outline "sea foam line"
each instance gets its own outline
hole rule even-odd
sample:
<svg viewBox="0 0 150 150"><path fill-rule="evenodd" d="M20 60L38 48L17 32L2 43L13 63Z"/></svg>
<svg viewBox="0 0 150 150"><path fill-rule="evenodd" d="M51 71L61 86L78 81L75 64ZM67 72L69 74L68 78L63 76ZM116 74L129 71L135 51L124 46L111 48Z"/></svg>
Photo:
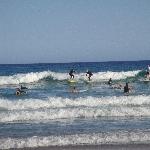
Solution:
<svg viewBox="0 0 150 150"><path fill-rule="evenodd" d="M140 116L149 117L150 115L150 108L147 106L142 107L138 106L131 107L127 106L118 106L110 107L104 106L102 107L83 107L65 108L46 109L28 110L19 110L21 111L16 110L8 111L4 111L0 113L0 121L1 123L8 122L25 122L32 121L41 122L50 120L65 119L85 118L89 118L106 117L134 117L142 117Z"/></svg>
<svg viewBox="0 0 150 150"><path fill-rule="evenodd" d="M86 97L81 97L74 99L58 97L50 97L44 100L40 99L22 99L16 100L0 99L0 110L28 110L41 109L56 108L60 108L79 107L83 106L88 107L94 107L113 106L133 106L131 107L138 106L149 106L150 104L150 96L142 95L138 95L136 96L118 96L94 97L90 96Z"/></svg>
<svg viewBox="0 0 150 150"><path fill-rule="evenodd" d="M50 136L44 137L36 136L25 138L1 138L0 141L0 148L3 149L18 148L31 147L35 147L54 146L75 145L79 145L83 144L88 145L109 144L119 144L144 143L149 143L150 141L150 133L148 130L147 132L139 131L134 132L132 131L129 132L125 131L119 131L117 132L110 132L102 133L84 134L67 135L57 136Z"/></svg>

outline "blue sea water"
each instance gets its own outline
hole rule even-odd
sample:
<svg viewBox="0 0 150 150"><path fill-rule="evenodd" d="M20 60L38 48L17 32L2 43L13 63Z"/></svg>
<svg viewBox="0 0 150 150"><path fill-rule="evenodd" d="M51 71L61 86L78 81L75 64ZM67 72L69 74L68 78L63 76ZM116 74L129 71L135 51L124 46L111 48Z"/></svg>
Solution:
<svg viewBox="0 0 150 150"><path fill-rule="evenodd" d="M0 65L0 149L47 146L55 145L96 144L110 144L133 143L150 143L150 82L143 82L144 76L148 65L150 61L131 61L129 62L98 62L76 63L36 64ZM18 96L15 95L16 89L22 85L28 88L25 94ZM69 75L68 73L72 67L75 71L75 83L68 83ZM127 81L132 88L131 93L127 96L124 95L123 88ZM88 81L86 74L87 69L92 71L93 75L90 82L86 82ZM113 81L112 87L107 84L110 77ZM121 89L117 89L118 85L121 85Z"/></svg>

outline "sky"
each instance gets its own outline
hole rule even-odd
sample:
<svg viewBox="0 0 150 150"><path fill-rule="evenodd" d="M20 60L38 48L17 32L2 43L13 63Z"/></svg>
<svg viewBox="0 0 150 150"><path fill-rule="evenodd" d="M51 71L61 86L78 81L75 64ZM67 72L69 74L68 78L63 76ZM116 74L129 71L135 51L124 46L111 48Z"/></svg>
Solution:
<svg viewBox="0 0 150 150"><path fill-rule="evenodd" d="M40 63L53 63L76 62L92 62L115 61L150 60L150 0L0 0L0 64Z"/></svg>

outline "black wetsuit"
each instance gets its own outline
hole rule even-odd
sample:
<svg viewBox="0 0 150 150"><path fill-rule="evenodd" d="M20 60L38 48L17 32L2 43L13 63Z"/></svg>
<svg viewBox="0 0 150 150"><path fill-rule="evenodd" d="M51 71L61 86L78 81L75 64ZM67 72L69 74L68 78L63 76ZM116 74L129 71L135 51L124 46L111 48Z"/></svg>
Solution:
<svg viewBox="0 0 150 150"><path fill-rule="evenodd" d="M73 72L74 73L75 72L72 68L69 73L70 77L71 78L69 79L74 78Z"/></svg>
<svg viewBox="0 0 150 150"><path fill-rule="evenodd" d="M20 95L25 93L27 93L19 88L17 88L16 93L16 95Z"/></svg>
<svg viewBox="0 0 150 150"><path fill-rule="evenodd" d="M108 84L111 85L112 85L112 79L109 79Z"/></svg>
<svg viewBox="0 0 150 150"><path fill-rule="evenodd" d="M129 88L127 82L126 85L124 87L124 93L129 93Z"/></svg>
<svg viewBox="0 0 150 150"><path fill-rule="evenodd" d="M91 71L87 71L86 74L87 75L88 73L89 77L88 75L89 82L92 75L93 75Z"/></svg>

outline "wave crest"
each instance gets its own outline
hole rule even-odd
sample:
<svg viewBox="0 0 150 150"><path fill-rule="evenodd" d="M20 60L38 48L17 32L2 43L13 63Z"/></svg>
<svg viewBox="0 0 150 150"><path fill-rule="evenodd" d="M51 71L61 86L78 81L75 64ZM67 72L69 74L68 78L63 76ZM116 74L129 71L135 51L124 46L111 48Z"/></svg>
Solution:
<svg viewBox="0 0 150 150"><path fill-rule="evenodd" d="M63 80L67 80L69 77L68 73L61 73L49 71L45 71L41 72L37 72L33 73L34 72L23 74L18 74L10 76L0 76L0 85L6 85L15 84L28 83L37 82L42 79L50 77L54 80L58 80L62 81ZM111 72L109 71L105 72L101 72L95 73L94 74L92 77L92 81L96 82L105 81L111 78L114 80L126 79L128 77L133 77L137 75L140 71L138 70L136 71L118 72ZM78 73L80 74L75 74L75 78L78 80L87 80L87 76L86 78L85 73Z"/></svg>
<svg viewBox="0 0 150 150"><path fill-rule="evenodd" d="M33 120L37 121L48 120L62 119L87 118L92 118L104 116L107 117L118 116L122 117L139 116L150 116L149 105L150 107L150 96L136 96L124 97L126 96L117 97L113 96L115 97L105 97L97 98L91 97L72 99L65 99L58 97L57 98L53 97L52 97L47 100L30 99L24 100L14 100L16 101L5 100L1 99L0 102L1 107L0 122L5 122L24 121L28 121Z"/></svg>

